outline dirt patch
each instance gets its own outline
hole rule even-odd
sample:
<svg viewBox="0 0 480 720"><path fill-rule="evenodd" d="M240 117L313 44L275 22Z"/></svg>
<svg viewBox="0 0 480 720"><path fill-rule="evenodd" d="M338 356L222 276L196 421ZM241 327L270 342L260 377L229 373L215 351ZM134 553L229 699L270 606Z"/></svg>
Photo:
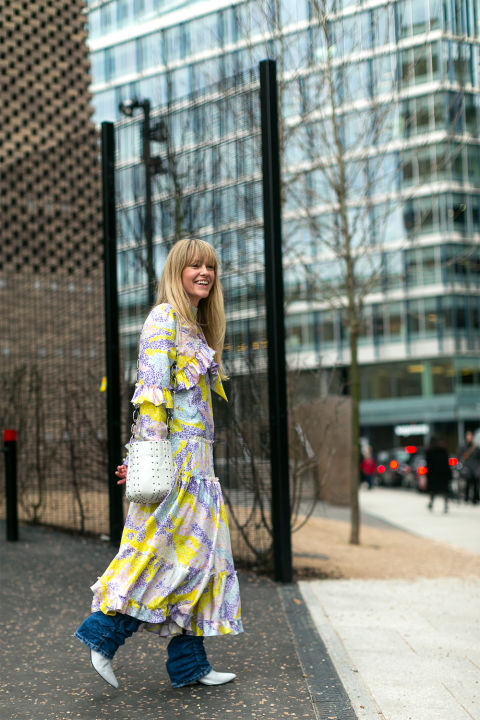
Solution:
<svg viewBox="0 0 480 720"><path fill-rule="evenodd" d="M349 523L323 518L310 518L306 525L292 536L294 558L293 561L296 579L313 578L343 578L379 579L394 578L403 579L449 577L480 577L480 555L461 550L454 549L447 545L436 541L420 538L396 529L381 529L364 526L361 530L361 545L355 546L349 544Z"/></svg>

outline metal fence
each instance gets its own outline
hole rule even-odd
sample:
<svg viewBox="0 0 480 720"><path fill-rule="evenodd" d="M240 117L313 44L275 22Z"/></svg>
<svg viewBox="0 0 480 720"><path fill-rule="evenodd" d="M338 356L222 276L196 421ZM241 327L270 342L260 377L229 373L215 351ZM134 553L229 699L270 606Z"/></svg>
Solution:
<svg viewBox="0 0 480 720"><path fill-rule="evenodd" d="M214 396L216 432L215 457L217 474L221 479L229 513L233 547L237 557L253 563L264 562L270 558L271 546L269 433L266 361L262 171L259 78L256 68L225 80L165 106L152 108L150 126L157 129L161 142L152 141L151 154L161 159L152 178L153 253L157 277L171 245L180 237L191 236L206 239L215 247L220 260L227 318L227 331L224 360L230 380L225 383L229 404ZM120 122L116 126L119 248L119 293L125 382L128 389L135 376L139 331L147 310L145 298L148 265L144 231L145 197L142 138L145 127L144 113Z"/></svg>
<svg viewBox="0 0 480 720"><path fill-rule="evenodd" d="M253 564L270 564L272 556L270 445L268 406L266 317L264 286L264 257L259 77L256 68L165 106L151 108L152 127L164 126L158 143L152 141L152 153L161 159L152 177L153 257L156 277L160 275L167 252L180 236L196 236L210 241L219 255L227 316L227 332L224 360L230 379L225 384L229 404L214 396L216 431L215 462L223 487L229 515L234 553L239 560ZM45 238L47 262L0 276L2 339L7 336L9 351L3 353L1 371L0 424L19 430L18 454L20 518L84 533L109 534L105 384L103 265L98 221L94 235L83 247L73 237L70 244L81 261L66 270L64 257L70 252L62 237L62 227ZM145 242L145 177L142 150L142 114L116 123L116 164L119 294L122 379L122 442L128 442L131 419L130 399L135 376L139 332L148 310L147 293L148 249ZM293 476L310 478L312 467L304 442L297 442L293 454ZM95 189L95 204L100 222L100 190L98 161L94 155L88 184ZM64 202L76 208L76 191L73 183ZM80 226L84 206L75 210Z"/></svg>

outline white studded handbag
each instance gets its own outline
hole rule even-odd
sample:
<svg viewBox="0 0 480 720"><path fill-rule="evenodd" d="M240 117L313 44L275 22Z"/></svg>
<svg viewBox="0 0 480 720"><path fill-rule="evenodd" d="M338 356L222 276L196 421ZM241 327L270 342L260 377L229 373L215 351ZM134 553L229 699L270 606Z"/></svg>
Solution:
<svg viewBox="0 0 480 720"><path fill-rule="evenodd" d="M140 504L147 504L160 503L170 492L173 486L175 477L175 468L172 456L172 449L170 440L171 428L175 408L167 409L167 439L147 441L139 440L130 443L126 484L126 497L129 501ZM172 366L172 373L174 380L174 388L176 388L176 367L175 362ZM171 396L175 399L175 389Z"/></svg>
<svg viewBox="0 0 480 720"><path fill-rule="evenodd" d="M167 496L172 488L174 479L174 467L171 444L169 439L154 441L137 441L131 444L130 450L126 484L126 496L129 501L141 504L159 503Z"/></svg>

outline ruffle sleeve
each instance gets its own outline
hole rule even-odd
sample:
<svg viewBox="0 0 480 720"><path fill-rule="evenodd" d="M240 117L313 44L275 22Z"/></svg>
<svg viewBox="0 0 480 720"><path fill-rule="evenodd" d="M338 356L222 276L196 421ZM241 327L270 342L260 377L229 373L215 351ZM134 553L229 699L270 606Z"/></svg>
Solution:
<svg viewBox="0 0 480 720"><path fill-rule="evenodd" d="M155 386L146 386L143 381L138 381L135 386L135 391L132 397L131 403L138 406L146 402L152 403L153 405L158 406L163 405L168 408L173 408L173 401L172 394L169 388L159 388Z"/></svg>
<svg viewBox="0 0 480 720"><path fill-rule="evenodd" d="M183 390L188 389L198 384L201 376L208 373L211 378L211 389L222 397L227 400L218 371L219 365L214 359L215 355L215 351L209 347L203 335L187 336L184 342L180 342L177 352L177 390Z"/></svg>
<svg viewBox="0 0 480 720"><path fill-rule="evenodd" d="M140 338L138 369L138 377L131 403L138 406L145 402L149 402L156 406L164 405L172 408L171 381L171 365L176 359L176 321L174 312L172 307L165 303L157 306L150 312L143 326Z"/></svg>
<svg viewBox="0 0 480 720"><path fill-rule="evenodd" d="M171 367L176 358L176 318L172 307L166 303L159 305L152 309L145 322L141 331L139 353L137 380L134 393L131 400L132 404L140 408L130 441L126 446L127 452L132 442L139 440L148 440L163 439L168 434L163 414L156 411L162 406L169 408L173 407L171 376ZM128 451L123 463L128 466Z"/></svg>

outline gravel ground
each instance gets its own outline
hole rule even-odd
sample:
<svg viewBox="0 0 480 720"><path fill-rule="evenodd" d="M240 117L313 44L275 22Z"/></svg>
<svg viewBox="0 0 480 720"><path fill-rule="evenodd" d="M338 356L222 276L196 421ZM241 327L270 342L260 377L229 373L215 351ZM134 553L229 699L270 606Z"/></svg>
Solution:
<svg viewBox="0 0 480 720"><path fill-rule="evenodd" d="M403 579L453 577L463 578L480 577L480 555L452 548L446 544L418 537L396 529L373 527L364 524L361 529L361 544L353 547L349 542L349 522L321 517L311 517L303 528L293 535L294 567L298 578L318 578L347 579L351 578L374 579L394 578Z"/></svg>

